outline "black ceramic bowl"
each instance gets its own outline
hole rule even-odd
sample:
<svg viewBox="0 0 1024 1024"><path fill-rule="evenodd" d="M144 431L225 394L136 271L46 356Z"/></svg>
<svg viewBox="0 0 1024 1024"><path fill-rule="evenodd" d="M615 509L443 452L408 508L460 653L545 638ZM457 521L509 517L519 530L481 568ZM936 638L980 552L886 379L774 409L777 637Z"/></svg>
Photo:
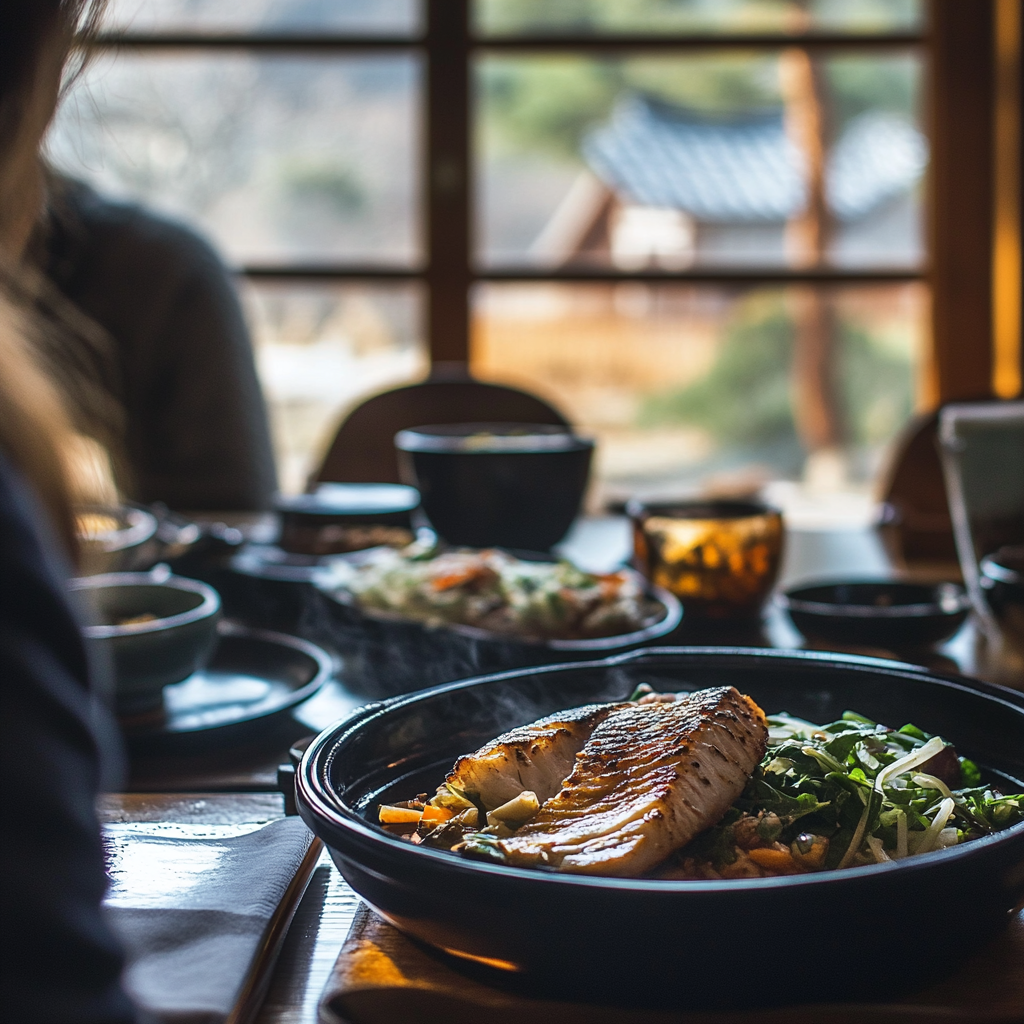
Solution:
<svg viewBox="0 0 1024 1024"><path fill-rule="evenodd" d="M83 506L75 510L76 529L79 546L80 572L84 575L131 571L147 568L153 564L159 552L159 545L155 539L159 526L157 518L148 510L131 506Z"/></svg>
<svg viewBox="0 0 1024 1024"><path fill-rule="evenodd" d="M419 489L424 512L439 535L454 546L499 547L545 552L563 538L578 515L587 485L594 443L555 426L507 423L473 423L467 424L425 426L399 432L395 439L404 476Z"/></svg>
<svg viewBox="0 0 1024 1024"><path fill-rule="evenodd" d="M651 605L651 618L639 629L623 634L596 638L528 641L470 626L451 625L432 626L394 614L360 609L348 592L321 581L323 615L306 614L316 640L339 652L344 659L346 684L375 697L386 697L484 673L563 661L590 660L621 653L666 637L679 625L683 612L677 597L662 589L648 584L645 589Z"/></svg>
<svg viewBox="0 0 1024 1024"><path fill-rule="evenodd" d="M286 552L314 555L323 555L364 549L381 544L403 546L413 541L411 514L419 505L419 495L415 488L392 483L326 483L307 494L280 496L274 501L280 520L279 546Z"/></svg>
<svg viewBox="0 0 1024 1024"><path fill-rule="evenodd" d="M731 683L771 712L784 710L823 723L851 708L893 726L909 722L945 736L1012 792L1024 784L1024 698L1007 690L892 662L817 653L717 648L657 648L587 664L551 666L456 683L365 708L320 734L307 750L297 776L297 803L305 822L328 846L339 871L370 906L409 935L493 970L488 978L566 999L647 1003L691 1007L879 998L940 976L1006 924L1009 911L1024 894L1024 823L972 843L898 862L809 875L727 881L667 881L594 878L503 867L417 846L387 834L373 823L378 803L434 789L458 755L519 724L588 701L622 699L641 681L661 690L688 690Z"/></svg>
<svg viewBox="0 0 1024 1024"><path fill-rule="evenodd" d="M220 613L220 597L214 589L199 581L175 576L157 577L149 573L115 573L80 578L72 581L71 589L84 592L91 605L95 624L83 628L87 639L106 648L113 663L117 711L121 714L136 714L161 706L163 687L185 679L204 664L216 642L216 628ZM146 616L143 621L126 621Z"/></svg>
<svg viewBox="0 0 1024 1024"><path fill-rule="evenodd" d="M997 552L982 559L980 585L987 604L1007 640L1024 654L1024 546L1003 547Z"/></svg>
<svg viewBox="0 0 1024 1024"><path fill-rule="evenodd" d="M918 583L887 580L858 580L852 581L822 582L790 588L776 597L777 604L785 610L801 633L811 639L895 649L911 649L932 645L949 638L960 628L970 611L970 598L961 586L951 583Z"/></svg>

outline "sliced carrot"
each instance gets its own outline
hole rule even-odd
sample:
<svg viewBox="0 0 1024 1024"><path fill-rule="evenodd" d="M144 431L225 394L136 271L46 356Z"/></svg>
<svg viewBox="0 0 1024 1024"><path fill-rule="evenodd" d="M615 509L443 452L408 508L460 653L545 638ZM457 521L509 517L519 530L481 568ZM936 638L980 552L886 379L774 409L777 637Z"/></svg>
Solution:
<svg viewBox="0 0 1024 1024"><path fill-rule="evenodd" d="M458 572L449 573L435 578L431 581L432 588L436 591L441 592L471 581L479 577L481 570L479 567L471 567L471 568Z"/></svg>
<svg viewBox="0 0 1024 1024"><path fill-rule="evenodd" d="M421 821L424 825L429 824L438 824L448 820L454 816L454 812L447 808L429 805L426 805L423 811Z"/></svg>
<svg viewBox="0 0 1024 1024"><path fill-rule="evenodd" d="M621 589L625 582L625 576L620 573L613 573L609 574L602 574L595 576L599 584L600 591L602 598L607 599L614 597Z"/></svg>
<svg viewBox="0 0 1024 1024"><path fill-rule="evenodd" d="M794 860L789 851L782 851L770 848L756 848L747 851L747 856L759 866L767 870L783 874L798 873L802 870Z"/></svg>
<svg viewBox="0 0 1024 1024"><path fill-rule="evenodd" d="M418 823L422 816L423 812L415 809L385 805L381 805L379 813L379 821L386 824L407 823Z"/></svg>

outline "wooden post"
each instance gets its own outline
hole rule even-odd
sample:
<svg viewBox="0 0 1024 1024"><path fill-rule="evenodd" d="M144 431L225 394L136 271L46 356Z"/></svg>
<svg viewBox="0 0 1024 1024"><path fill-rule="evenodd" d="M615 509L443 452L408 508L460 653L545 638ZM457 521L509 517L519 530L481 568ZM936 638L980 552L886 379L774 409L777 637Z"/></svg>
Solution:
<svg viewBox="0 0 1024 1024"><path fill-rule="evenodd" d="M990 397L992 393L993 358L992 273L993 233L993 98L993 0L931 0L931 59L929 81L929 113L932 139L929 208L932 302L932 363L927 387L929 404Z"/></svg>
<svg viewBox="0 0 1024 1024"><path fill-rule="evenodd" d="M1012 398L1020 395L1024 376L1024 349L1021 336L1022 304L1021 209L1021 53L1022 28L1021 0L996 0L995 23L995 95L994 184L995 190L993 272L994 360L993 389L999 398Z"/></svg>
<svg viewBox="0 0 1024 1024"><path fill-rule="evenodd" d="M428 60L426 90L427 173L428 297L427 336L432 364L449 377L455 368L468 364L469 348L470 226L472 195L470 147L469 22L468 0L429 0L427 7Z"/></svg>
<svg viewBox="0 0 1024 1024"><path fill-rule="evenodd" d="M832 224L826 193L826 114L820 70L806 50L795 48L784 51L780 58L780 73L785 112L787 134L803 155L806 169L807 206L786 225L787 254L792 265L801 268L820 265L826 252ZM830 295L812 286L791 287L789 302L795 330L792 372L792 407L798 435L809 454L839 448L843 442L842 416L836 384L836 319Z"/></svg>

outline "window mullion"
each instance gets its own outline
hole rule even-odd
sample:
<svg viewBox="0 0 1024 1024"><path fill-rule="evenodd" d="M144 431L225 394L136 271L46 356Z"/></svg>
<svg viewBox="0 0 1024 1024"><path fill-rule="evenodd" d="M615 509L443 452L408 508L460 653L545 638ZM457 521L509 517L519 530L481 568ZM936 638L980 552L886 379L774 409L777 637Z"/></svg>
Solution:
<svg viewBox="0 0 1024 1024"><path fill-rule="evenodd" d="M427 335L432 362L469 362L470 221L473 191L470 146L469 0L427 0L426 149L427 153L426 216L428 264Z"/></svg>

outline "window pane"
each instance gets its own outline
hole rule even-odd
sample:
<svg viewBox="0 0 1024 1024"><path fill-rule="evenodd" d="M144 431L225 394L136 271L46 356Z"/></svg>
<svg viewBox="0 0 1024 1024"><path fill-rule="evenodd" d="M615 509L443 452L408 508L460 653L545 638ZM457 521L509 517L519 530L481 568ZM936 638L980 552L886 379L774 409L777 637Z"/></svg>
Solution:
<svg viewBox="0 0 1024 1024"><path fill-rule="evenodd" d="M342 261L372 261L406 265L418 259L419 63L413 55L345 57L186 53L122 54L98 57L64 103L48 140L55 165L113 196L136 200L200 226L236 263Z"/></svg>
<svg viewBox="0 0 1024 1024"><path fill-rule="evenodd" d="M814 58L794 49L781 54L686 54L628 59L594 59L572 56L486 57L477 64L478 260L485 265L598 265L630 270L717 265L811 265L819 260L844 265L918 266L922 259L921 196L928 151L919 116L921 64L917 55L847 55Z"/></svg>
<svg viewBox="0 0 1024 1024"><path fill-rule="evenodd" d="M156 32L239 32L388 34L409 35L418 32L420 24L420 5L418 0L243 0L112 0L108 7L104 25L109 30L145 33Z"/></svg>
<svg viewBox="0 0 1024 1024"><path fill-rule="evenodd" d="M919 29L922 21L921 0L732 0L523 0L476 0L476 19L479 30L487 34L546 32L604 33L763 32L792 33L811 30L862 32L904 31Z"/></svg>
<svg viewBox="0 0 1024 1024"><path fill-rule="evenodd" d="M925 290L917 285L822 289L765 287L742 289L687 285L571 285L566 284L486 285L477 295L472 369L481 377L518 384L557 403L577 426L598 437L597 473L600 498L617 500L632 496L678 495L702 487L740 489L769 480L804 480L818 495L844 495L843 515L867 513L870 487L883 448L910 415L925 318ZM820 377L797 368L824 366Z"/></svg>
<svg viewBox="0 0 1024 1024"><path fill-rule="evenodd" d="M258 282L243 283L243 295L255 343L258 368L270 413L281 487L286 493L299 493L324 454L344 413L362 397L423 377L428 363L421 330L421 296L417 286Z"/></svg>

